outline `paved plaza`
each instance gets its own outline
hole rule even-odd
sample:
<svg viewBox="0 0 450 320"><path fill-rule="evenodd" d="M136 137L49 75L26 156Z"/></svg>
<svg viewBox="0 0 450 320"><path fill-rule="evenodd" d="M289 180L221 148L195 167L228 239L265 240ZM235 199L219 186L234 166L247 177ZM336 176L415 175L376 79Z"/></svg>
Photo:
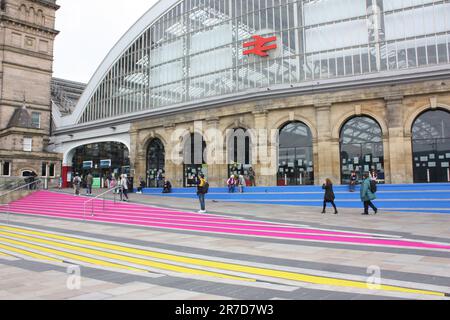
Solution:
<svg viewBox="0 0 450 320"><path fill-rule="evenodd" d="M362 216L359 209L342 209L338 215L328 214L322 215L317 208L307 207L214 202L207 202L208 215L195 214L198 204L194 199L180 199L131 194L131 204L114 203L110 200L95 203L94 218L84 212L83 205L77 205L71 217L57 216L51 212L58 212L61 201L71 200L75 203L83 203L89 199L84 197L75 198L68 194L45 192L34 194L20 201L32 203L39 196L47 213L27 214L25 205L12 203L10 211L25 211L1 216L0 227L0 299L160 299L164 300L293 299L448 299L446 294L450 293L450 215L384 212L378 215ZM120 208L129 219L106 220L108 210L111 215L115 207Z"/></svg>

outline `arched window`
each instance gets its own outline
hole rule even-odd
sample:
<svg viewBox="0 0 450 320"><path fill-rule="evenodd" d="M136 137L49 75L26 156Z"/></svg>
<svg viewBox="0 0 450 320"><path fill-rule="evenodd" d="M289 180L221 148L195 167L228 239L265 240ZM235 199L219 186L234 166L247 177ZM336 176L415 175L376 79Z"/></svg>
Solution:
<svg viewBox="0 0 450 320"><path fill-rule="evenodd" d="M449 167L450 159L450 112L438 109L439 110L428 111L420 115L415 121L412 128L413 159L414 173L414 183L420 183L445 182L450 182L450 171Z"/></svg>
<svg viewBox="0 0 450 320"><path fill-rule="evenodd" d="M314 185L314 167L313 146L311 130L303 122L291 122L281 127L279 134L279 164L277 177L278 185Z"/></svg>
<svg viewBox="0 0 450 320"><path fill-rule="evenodd" d="M242 174L244 176L248 174L248 169L252 166L251 159L251 140L250 133L247 129L243 128L236 128L228 138L227 144L228 158L228 176L231 176L233 174L238 175Z"/></svg>
<svg viewBox="0 0 450 320"><path fill-rule="evenodd" d="M147 151L147 187L162 187L163 179L165 175L165 149L163 144L160 139L156 138L150 142Z"/></svg>
<svg viewBox="0 0 450 320"><path fill-rule="evenodd" d="M381 182L384 182L384 154L382 130L379 124L371 118L366 116L359 116L348 120L341 129L340 140L341 168L341 179L342 184L349 184L351 174L354 170L361 181L364 172L369 172L373 170L377 172L378 178Z"/></svg>
<svg viewBox="0 0 450 320"><path fill-rule="evenodd" d="M205 155L206 145L202 135L198 133L194 133L187 137L184 146L184 150L183 154L184 162L184 187L194 187L197 185L197 181L198 175L202 173L207 177L207 168Z"/></svg>

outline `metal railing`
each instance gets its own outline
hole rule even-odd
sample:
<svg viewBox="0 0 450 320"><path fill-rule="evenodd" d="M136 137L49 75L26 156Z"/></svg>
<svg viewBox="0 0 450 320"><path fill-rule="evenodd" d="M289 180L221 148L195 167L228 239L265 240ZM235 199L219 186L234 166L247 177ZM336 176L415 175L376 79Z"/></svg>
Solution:
<svg viewBox="0 0 450 320"><path fill-rule="evenodd" d="M94 216L94 209L95 201L102 197L102 208L103 212L105 211L105 207L106 195L110 193L111 192L113 192L114 196L113 197L114 204L116 203L116 199L117 193L114 191L119 190L119 192L122 192L121 188L123 188L120 186L116 186L112 188L111 188L95 197L88 200L83 203L83 218L84 222L86 219L86 209L90 202L91 203L90 214L91 217Z"/></svg>
<svg viewBox="0 0 450 320"><path fill-rule="evenodd" d="M4 193L0 194L0 199L1 199L13 193L21 190L26 189L33 191L37 191L40 186L42 186L42 181L38 179L34 181L16 188L8 191ZM11 211L9 202L4 204L3 205L0 201L0 206L2 207L6 207L6 212L2 212L6 214L6 219L8 224L9 224Z"/></svg>

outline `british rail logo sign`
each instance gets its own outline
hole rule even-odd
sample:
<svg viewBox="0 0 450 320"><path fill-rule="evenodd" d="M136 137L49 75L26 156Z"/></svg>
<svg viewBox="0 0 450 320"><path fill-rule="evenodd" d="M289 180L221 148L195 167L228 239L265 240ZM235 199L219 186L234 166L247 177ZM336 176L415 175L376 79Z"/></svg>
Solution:
<svg viewBox="0 0 450 320"><path fill-rule="evenodd" d="M248 42L243 44L244 48L248 48L253 47L253 48L244 51L242 55L252 55L250 54L256 55L262 57L267 57L268 55L268 51L272 50L277 49L277 45L276 43L272 44L269 44L276 41L277 37L275 36L266 38L259 36L256 35L251 37L255 40L254 41Z"/></svg>

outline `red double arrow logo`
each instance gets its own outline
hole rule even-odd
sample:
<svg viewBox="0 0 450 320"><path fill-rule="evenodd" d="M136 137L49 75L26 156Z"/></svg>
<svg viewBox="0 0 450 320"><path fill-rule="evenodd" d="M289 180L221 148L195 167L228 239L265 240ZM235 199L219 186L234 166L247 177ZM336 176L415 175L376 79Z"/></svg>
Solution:
<svg viewBox="0 0 450 320"><path fill-rule="evenodd" d="M267 51L269 51L277 48L277 44L267 45L268 44L277 40L277 36L266 38L255 35L256 36L252 36L252 37L255 41L244 43L244 48L254 47L252 49L244 51L242 55L247 55L254 54L259 56L264 57L268 56Z"/></svg>

